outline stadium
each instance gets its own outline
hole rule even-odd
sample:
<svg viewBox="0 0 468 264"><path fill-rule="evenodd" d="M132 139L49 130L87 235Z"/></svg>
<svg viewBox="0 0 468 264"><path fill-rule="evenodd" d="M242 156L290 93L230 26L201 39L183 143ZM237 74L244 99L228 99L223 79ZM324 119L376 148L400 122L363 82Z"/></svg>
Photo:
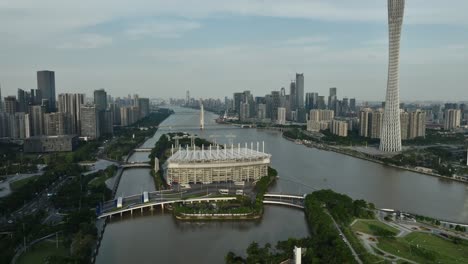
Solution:
<svg viewBox="0 0 468 264"><path fill-rule="evenodd" d="M233 145L220 149L218 145L214 150L211 145L208 149L199 149L195 150L185 149L180 149L176 152L172 151L171 157L167 160L163 166L164 172L164 177L168 185L177 184L199 183L208 184L216 182L234 182L257 181L262 177L268 175L268 167L270 164L271 155L259 150L257 142L257 150L253 150L253 142L251 148L247 148L247 143L244 148L240 148L240 143L236 149Z"/></svg>

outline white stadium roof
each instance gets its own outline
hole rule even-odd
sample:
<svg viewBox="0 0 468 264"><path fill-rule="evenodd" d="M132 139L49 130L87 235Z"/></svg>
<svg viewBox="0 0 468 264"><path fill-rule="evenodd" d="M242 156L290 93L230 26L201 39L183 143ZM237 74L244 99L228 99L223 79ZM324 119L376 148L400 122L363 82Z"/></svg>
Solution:
<svg viewBox="0 0 468 264"><path fill-rule="evenodd" d="M241 161L250 160L255 160L269 158L272 156L266 153L247 148L226 148L228 149L194 150L187 150L183 149L176 152L166 161L172 163L182 163L205 162L223 161L232 160L243 160Z"/></svg>

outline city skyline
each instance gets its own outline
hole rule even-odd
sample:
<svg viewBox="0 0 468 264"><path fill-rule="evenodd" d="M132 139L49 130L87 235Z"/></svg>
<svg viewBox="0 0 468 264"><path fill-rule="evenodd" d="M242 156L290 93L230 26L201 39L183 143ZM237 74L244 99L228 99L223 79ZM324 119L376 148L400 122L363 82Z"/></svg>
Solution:
<svg viewBox="0 0 468 264"><path fill-rule="evenodd" d="M17 88L28 90L35 87L34 71L49 69L56 71L56 89L66 93L80 90L87 94L102 87L116 96L125 96L129 88L133 91L155 97L181 96L188 90L200 97L221 97L239 88L260 94L286 87L296 72L303 72L306 80L303 91L325 94L329 87L338 87L344 96L353 96L370 101L383 101L385 96L387 48L386 25L386 1L366 1L350 4L337 1L275 1L270 8L258 1L227 4L203 0L194 7L192 3L174 4L159 2L129 8L121 3L108 10L104 8L108 3L81 3L79 8L70 8L59 1L45 1L40 10L33 4L4 3L0 7L0 12L12 10L16 13L28 15L26 20L21 16L2 16L1 22L0 30L9 37L0 46L9 53L0 54L0 80L3 94L15 94ZM401 100L458 100L468 81L463 71L467 66L468 20L462 11L468 3L456 0L448 6L436 1L412 1L407 4L406 24L402 33L401 86ZM67 16L67 23L57 23ZM91 8L98 12L82 12Z"/></svg>

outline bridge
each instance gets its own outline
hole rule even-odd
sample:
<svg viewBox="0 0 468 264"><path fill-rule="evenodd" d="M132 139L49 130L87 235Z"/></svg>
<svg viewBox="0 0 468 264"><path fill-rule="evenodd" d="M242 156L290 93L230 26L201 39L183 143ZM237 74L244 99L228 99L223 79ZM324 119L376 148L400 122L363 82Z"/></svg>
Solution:
<svg viewBox="0 0 468 264"><path fill-rule="evenodd" d="M305 195L284 194L280 194L268 193L264 195L263 204L272 205L279 205L292 207L304 210L304 205Z"/></svg>
<svg viewBox="0 0 468 264"><path fill-rule="evenodd" d="M138 148L134 149L134 152L150 152L153 150L150 148Z"/></svg>
<svg viewBox="0 0 468 264"><path fill-rule="evenodd" d="M146 208L153 210L155 206L159 206L163 207L167 204L184 203L182 204L198 202L225 201L238 199L235 197L207 197L205 198L179 199L177 198L161 198L157 200L144 203L137 205L130 205L123 208L117 209L107 212L103 213L98 216L98 219L102 218L111 217L115 215L123 216L123 213L130 212L132 215L134 210L139 210L142 212Z"/></svg>
<svg viewBox="0 0 468 264"><path fill-rule="evenodd" d="M122 164L121 167L125 169L128 168L151 168L151 165L148 163L137 162L135 163L130 163Z"/></svg>

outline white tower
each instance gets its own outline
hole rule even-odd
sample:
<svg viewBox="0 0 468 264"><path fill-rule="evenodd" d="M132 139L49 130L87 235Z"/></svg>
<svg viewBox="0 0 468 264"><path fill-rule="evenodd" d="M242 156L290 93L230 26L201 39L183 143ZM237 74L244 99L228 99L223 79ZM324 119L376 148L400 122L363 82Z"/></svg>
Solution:
<svg viewBox="0 0 468 264"><path fill-rule="evenodd" d="M204 107L201 99L200 102L200 129L203 130L204 130Z"/></svg>
<svg viewBox="0 0 468 264"><path fill-rule="evenodd" d="M381 136L380 146L380 150L386 152L397 152L401 151L401 132L400 121L399 98L399 66L400 40L404 11L405 0L388 0L388 12L389 34L389 54L388 77L386 96L385 106Z"/></svg>

